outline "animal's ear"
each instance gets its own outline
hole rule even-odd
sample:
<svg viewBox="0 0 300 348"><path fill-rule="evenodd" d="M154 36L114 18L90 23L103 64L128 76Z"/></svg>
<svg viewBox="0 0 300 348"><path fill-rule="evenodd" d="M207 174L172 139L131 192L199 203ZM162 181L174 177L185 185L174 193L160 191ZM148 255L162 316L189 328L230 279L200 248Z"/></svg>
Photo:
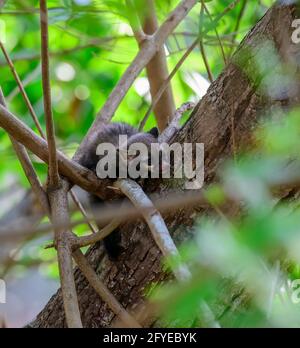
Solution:
<svg viewBox="0 0 300 348"><path fill-rule="evenodd" d="M152 129L147 132L152 135L157 138L158 138L159 134L158 128L157 127L153 127Z"/></svg>

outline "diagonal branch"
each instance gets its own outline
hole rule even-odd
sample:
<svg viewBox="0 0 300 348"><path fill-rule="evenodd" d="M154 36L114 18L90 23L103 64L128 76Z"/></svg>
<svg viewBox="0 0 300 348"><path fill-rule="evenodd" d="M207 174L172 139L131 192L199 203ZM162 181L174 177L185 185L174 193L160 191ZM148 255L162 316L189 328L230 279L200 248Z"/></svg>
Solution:
<svg viewBox="0 0 300 348"><path fill-rule="evenodd" d="M11 141L15 151L21 164L27 178L41 206L46 214L49 214L50 210L49 203L47 196L37 175L35 171L25 147L15 140L12 135L9 135ZM0 86L0 104L4 107L6 107L5 99Z"/></svg>
<svg viewBox="0 0 300 348"><path fill-rule="evenodd" d="M164 221L158 210L156 209L151 201L136 182L129 179L119 179L114 185L121 190L124 195L126 195L136 208L140 211L147 223L154 239L157 245L165 257L175 257L179 260L180 258L178 250L171 237ZM176 278L180 281L187 281L191 275L186 265L180 263L173 271Z"/></svg>
<svg viewBox="0 0 300 348"><path fill-rule="evenodd" d="M212 83L214 79L213 76L212 72L210 68L206 53L205 48L203 42L203 37L202 30L203 32L204 14L204 5L203 0L202 1L201 5L200 18L200 22L199 29L200 27L199 38L199 42L200 50L202 57L207 73L210 83Z"/></svg>
<svg viewBox="0 0 300 348"><path fill-rule="evenodd" d="M26 93L20 78L16 70L12 61L9 56L9 55L4 46L2 42L0 40L0 47L3 53L7 63L10 68L13 75L15 79L25 103L26 104L34 122L39 132L42 136L44 139L45 137L43 131L39 123L38 119Z"/></svg>
<svg viewBox="0 0 300 348"><path fill-rule="evenodd" d="M233 32L234 33L231 40L231 43L234 44L239 31L240 25L246 9L247 4L247 0L243 0L240 11L238 15L237 21L234 29ZM230 51L229 55L230 57L234 48L234 46L233 45Z"/></svg>
<svg viewBox="0 0 300 348"><path fill-rule="evenodd" d="M160 99L162 95L172 79L175 75L181 66L185 61L189 55L194 49L197 45L199 40L198 36L189 47L177 63L172 71L168 77L161 86L154 97L151 104L139 125L138 130L142 131L153 109Z"/></svg>
<svg viewBox="0 0 300 348"><path fill-rule="evenodd" d="M75 204L78 208L85 220L92 233L95 234L98 232L96 228L94 227L90 221L90 219L82 204L73 190L71 188L70 193L70 194Z"/></svg>
<svg viewBox="0 0 300 348"><path fill-rule="evenodd" d="M170 123L166 129L161 133L158 139L159 144L160 143L169 143L173 137L178 131L180 128L180 121L184 113L194 108L195 104L192 102L187 102L177 109L172 118Z"/></svg>
<svg viewBox="0 0 300 348"><path fill-rule="evenodd" d="M154 239L157 245L165 257L172 257L176 259L176 264L172 270L177 280L181 282L186 282L191 280L191 274L186 264L183 263L180 259L180 255L175 244L161 215L157 209L154 206L152 202L144 192L140 186L134 181L130 180L119 179L114 185L121 190L141 213L146 221ZM199 308L199 314L205 321L208 327L212 327L219 328L220 326L216 320L212 311L205 301L201 301Z"/></svg>
<svg viewBox="0 0 300 348"><path fill-rule="evenodd" d="M18 141L47 164L49 161L48 150L48 146L46 141L40 137L25 124L4 107L0 104L0 126L4 129ZM105 197L106 190L103 184L103 180L101 180L91 171L72 160L59 151L57 151L58 165L60 173L68 178L72 183L77 185L90 192L98 193L101 196Z"/></svg>
<svg viewBox="0 0 300 348"><path fill-rule="evenodd" d="M96 243L102 240L115 230L120 225L121 219L117 218L115 218L108 224L100 230L98 232L90 234L90 235L80 237L75 241L75 245L73 246L75 249L91 245Z"/></svg>
<svg viewBox="0 0 300 348"><path fill-rule="evenodd" d="M223 44L219 35L217 28L215 27L214 29L218 43L220 47L223 59L223 60L226 66L227 62L226 55L224 49ZM211 22L212 24L213 22L213 18L210 13L206 5L205 4L204 0L201 0L202 5L209 18ZM232 43L233 45L234 43L234 39Z"/></svg>

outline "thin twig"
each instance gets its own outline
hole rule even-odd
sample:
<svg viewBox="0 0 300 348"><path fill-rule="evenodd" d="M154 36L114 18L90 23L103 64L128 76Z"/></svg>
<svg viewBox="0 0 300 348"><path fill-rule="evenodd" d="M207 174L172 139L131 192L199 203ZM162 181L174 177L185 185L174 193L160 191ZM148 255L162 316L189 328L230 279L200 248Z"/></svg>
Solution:
<svg viewBox="0 0 300 348"><path fill-rule="evenodd" d="M39 76L41 71L41 67L39 63L36 68L29 73L22 81L22 85L25 92L25 87L30 84ZM20 87L17 85L10 93L7 97L6 99L9 103L10 102L18 95L18 91L20 90ZM39 132L41 135L44 134L41 130L42 129L40 124L38 122L39 128L40 126ZM27 95L28 101L29 99Z"/></svg>
<svg viewBox="0 0 300 348"><path fill-rule="evenodd" d="M8 54L2 42L0 40L0 45L1 49L14 77L19 88L22 96L26 104L35 124L39 132L43 137L44 138L45 137L42 129L39 123L38 119L32 106L26 93L21 80L15 68L13 63Z"/></svg>
<svg viewBox="0 0 300 348"><path fill-rule="evenodd" d="M174 68L165 82L161 87L148 109L139 126L139 130L143 129L153 109L153 108L160 98L162 94L172 78L189 55L197 45L199 41L199 34L197 37L189 47ZM235 0L225 8L223 12L218 15L211 23L202 33L202 35L204 35L211 30L211 27L216 25L222 18L238 4L241 0Z"/></svg>
<svg viewBox="0 0 300 348"><path fill-rule="evenodd" d="M12 134L14 138L46 163L49 163L49 155L47 142L40 137L8 110L1 105L0 106L0 127L6 130L7 133ZM105 197L106 190L103 186L103 180L100 180L94 173L76 162L71 160L61 152L57 151L58 164L60 173L68 178L73 183L90 192L97 194L102 197Z"/></svg>
<svg viewBox="0 0 300 348"><path fill-rule="evenodd" d="M131 28L138 44L141 45L142 43L146 38L146 36L144 32L142 27L141 27L138 15L137 15L135 7L132 1L133 0L126 0L126 4L128 13L129 13L128 18Z"/></svg>
<svg viewBox="0 0 300 348"><path fill-rule="evenodd" d="M163 93L174 76L184 62L197 45L199 40L198 37L189 47L178 62L168 77L162 85L153 99L151 104L148 109L145 115L140 123L138 128L140 132L141 131L142 131L152 111L156 104L160 99Z"/></svg>
<svg viewBox="0 0 300 348"><path fill-rule="evenodd" d="M90 221L90 219L87 214L83 206L73 190L71 188L70 193L72 198L75 204L76 205L83 216L85 218L86 222L93 234L96 234L98 232L95 228Z"/></svg>
<svg viewBox="0 0 300 348"><path fill-rule="evenodd" d="M103 228L97 232L86 236L78 237L73 248L79 248L91 245L96 243L102 240L115 230L119 226L121 221L118 218L114 219L108 224Z"/></svg>
<svg viewBox="0 0 300 348"><path fill-rule="evenodd" d="M200 50L202 57L207 73L210 83L212 83L214 79L208 61L206 54L205 48L203 42L203 37L202 30L203 32L204 14L204 5L203 0L202 1L200 15L199 37L199 42Z"/></svg>
<svg viewBox="0 0 300 348"><path fill-rule="evenodd" d="M191 207L200 206L207 206L207 202L201 191L189 192L183 194L181 193L175 192L162 198L151 198L158 210L164 213L173 212L177 209L187 206ZM141 213L134 207L130 204L126 205L122 203L122 209L120 209L120 204L107 208L103 208L94 212L95 216L94 220L100 224L105 224L111 222L113 224L114 219L119 219L121 222L128 221L141 217ZM4 228L0 229L0 240L2 243L16 239L22 238L36 234L40 235L50 232L53 228L52 224L45 223L37 228L33 226L18 228L11 228L7 230ZM79 246L84 246L88 245L88 240L90 237L90 242L94 243L102 239L110 229L107 225L105 228L95 234L92 234L88 236L79 237L79 240L82 240L82 244L79 242ZM80 219L67 225L59 225L55 227L63 227L74 228L74 227L82 224L86 224L86 219ZM229 198L229 202L233 203Z"/></svg>
<svg viewBox="0 0 300 348"><path fill-rule="evenodd" d="M10 133L9 136L15 151L21 164L27 178L41 206L46 214L49 214L50 210L49 204L47 196L37 175L32 164L29 156L25 147L15 140L13 136ZM6 107L6 102L0 86L0 104L4 107Z"/></svg>
<svg viewBox="0 0 300 348"><path fill-rule="evenodd" d="M244 15L246 9L247 1L248 0L243 0L239 14L237 20L234 30L234 35L232 37L232 44L234 44L236 39L237 34L239 30L243 15ZM229 56L231 56L233 48L232 48L230 52Z"/></svg>
<svg viewBox="0 0 300 348"><path fill-rule="evenodd" d="M79 237L73 240L72 249L73 250L91 245L96 243L102 240L110 234L117 228L118 228L121 222L121 220L117 218L115 218L108 224L103 228L101 230L97 231L96 232L85 236ZM45 249L47 249L55 247L54 243L51 243L47 245L46 244Z"/></svg>
<svg viewBox="0 0 300 348"><path fill-rule="evenodd" d="M208 78L211 84L214 80L214 79L209 65L205 50L202 39L199 42L200 50L205 67L208 75Z"/></svg>
<svg viewBox="0 0 300 348"><path fill-rule="evenodd" d="M214 29L221 51L225 66L227 63L226 55L224 49L223 44L219 35L217 28L215 26L215 29ZM206 5L205 4L204 0L201 0L203 6L205 11L209 17L211 22L213 22L213 19ZM231 41L232 45L234 43L234 39L232 43Z"/></svg>

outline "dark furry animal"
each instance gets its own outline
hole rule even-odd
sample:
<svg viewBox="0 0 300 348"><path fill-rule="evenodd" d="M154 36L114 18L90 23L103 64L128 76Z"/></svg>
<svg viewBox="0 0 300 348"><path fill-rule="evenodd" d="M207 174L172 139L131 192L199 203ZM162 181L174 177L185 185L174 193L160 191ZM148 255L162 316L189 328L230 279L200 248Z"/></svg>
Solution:
<svg viewBox="0 0 300 348"><path fill-rule="evenodd" d="M139 131L133 127L127 124L123 123L112 123L103 127L99 132L95 134L90 146L89 150L82 159L82 165L95 172L96 172L96 167L99 160L99 156L96 153L97 146L101 143L111 143L117 148L119 144L119 135L127 135L128 139L128 146L135 143L142 143L146 145L149 150L152 143L157 142L158 134L159 136L158 130L156 127L145 133Z"/></svg>
<svg viewBox="0 0 300 348"><path fill-rule="evenodd" d="M135 143L142 143L146 145L149 151L152 143L156 143L158 138L159 133L156 127L147 132L140 132L130 125L123 123L111 123L102 128L94 137L91 142L90 149L83 158L81 164L96 173L96 166L100 159L96 152L97 146L101 143L111 143L117 148L119 144L119 135L127 135L128 139L128 146ZM111 260L116 260L122 251L122 248L120 244L121 240L121 235L117 229L103 240L105 248ZM97 196L92 195L90 200L94 210L100 209L105 203ZM99 230L105 226L98 225ZM118 174L118 167L117 169L117 176Z"/></svg>

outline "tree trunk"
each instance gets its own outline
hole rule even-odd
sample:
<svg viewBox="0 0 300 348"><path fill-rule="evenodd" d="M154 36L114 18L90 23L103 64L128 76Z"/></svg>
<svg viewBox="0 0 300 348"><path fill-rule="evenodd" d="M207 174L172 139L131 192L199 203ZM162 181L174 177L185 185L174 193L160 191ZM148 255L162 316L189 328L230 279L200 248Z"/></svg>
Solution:
<svg viewBox="0 0 300 348"><path fill-rule="evenodd" d="M299 78L297 82L297 86L293 85L293 93L285 88L276 92L276 97L266 97L263 88L266 78L258 74L256 60L266 39L271 41L282 63L287 61L295 68L294 75L299 77L299 70L297 66L299 62L300 46L292 43L291 38L292 29L291 24L297 15L295 6L276 5L270 9L245 38L225 70L210 87L206 95L197 106L186 125L176 136L176 142L205 143L205 181L206 185L216 180L216 173L225 158L232 156L233 152L251 145L251 133L264 111L274 107L289 107L299 104ZM161 254L155 244L147 227L143 221L139 220L134 223L127 223L122 226L122 243L125 250L117 262L109 261L100 243L91 247L87 253L87 258L100 277L124 307L131 312L135 312L142 305L146 287L152 282L162 281L166 276L161 269ZM80 271L76 268L75 277L82 320L84 327L112 327L115 316L89 285ZM175 241L178 245L192 234L193 219L197 216L210 213L210 208L202 207L185 207L164 217ZM62 303L61 291L59 290L53 297L31 325L33 327L62 327L66 326ZM220 294L220 304L212 307L217 318L221 317L224 310L236 293L242 303L245 299L239 289L228 289L224 288L224 294ZM167 195L170 184L178 189L180 184L160 180L151 182L148 192L154 192L162 196ZM269 66L272 72L275 67Z"/></svg>

